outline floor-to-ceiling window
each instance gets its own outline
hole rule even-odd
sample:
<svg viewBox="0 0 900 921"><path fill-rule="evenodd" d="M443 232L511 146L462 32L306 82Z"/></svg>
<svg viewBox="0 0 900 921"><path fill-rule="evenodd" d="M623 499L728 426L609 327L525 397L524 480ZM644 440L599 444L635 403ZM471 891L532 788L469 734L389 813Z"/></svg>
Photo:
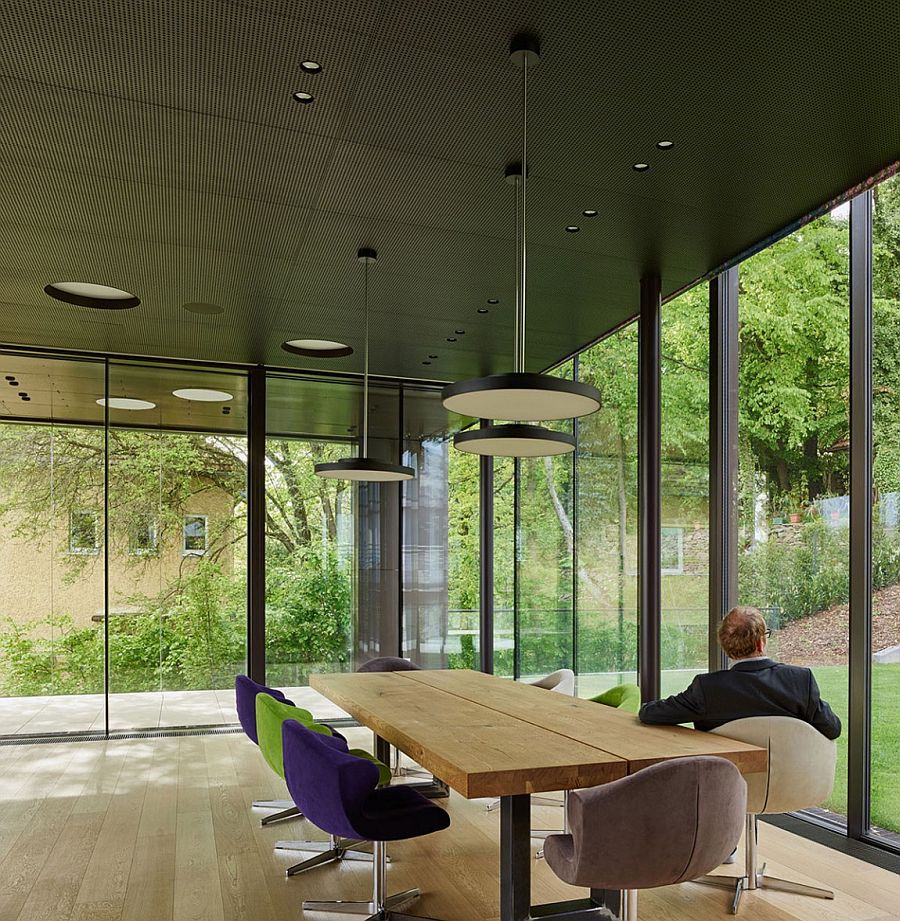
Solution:
<svg viewBox="0 0 900 921"><path fill-rule="evenodd" d="M479 668L480 578L480 457L449 448L448 459L448 645L449 649L448 666L458 668Z"/></svg>
<svg viewBox="0 0 900 921"><path fill-rule="evenodd" d="M578 379L599 388L602 406L598 412L579 420L576 463L576 509L577 531L576 558L578 694L589 697L619 683L636 681L637 663L636 547L637 517L637 326L633 323L579 354Z"/></svg>
<svg viewBox="0 0 900 921"><path fill-rule="evenodd" d="M698 672L706 670L708 657L709 567L709 306L707 285L700 285L666 303L662 309L661 355L661 668L661 688L664 696L682 690Z"/></svg>
<svg viewBox="0 0 900 921"><path fill-rule="evenodd" d="M233 675L245 670L247 569L246 550L247 422L247 382L244 374L136 362L110 361L109 368L108 512L109 528L109 724L111 729L215 724L233 721Z"/></svg>
<svg viewBox="0 0 900 921"><path fill-rule="evenodd" d="M542 676L560 668L572 668L574 639L574 586L573 577L575 528L574 513L574 453L554 457L521 458L518 465L516 567L517 612L516 639L519 676L528 679ZM571 380L575 366L570 360L552 373ZM548 427L571 432L573 423L567 420L559 423L547 423Z"/></svg>
<svg viewBox="0 0 900 921"><path fill-rule="evenodd" d="M849 528L848 467L849 413L849 212L845 206L814 221L742 263L740 268L739 431L739 601L762 609L773 631L769 650L781 661L812 667L824 697L846 723L848 708L848 644ZM846 816L847 732L840 738L836 786L825 808L835 817Z"/></svg>
<svg viewBox="0 0 900 921"><path fill-rule="evenodd" d="M50 359L0 353L3 380L0 392L0 680L0 734L52 733L104 729L104 573L106 556L104 490L104 408L96 402L103 399L105 374L103 362Z"/></svg>
<svg viewBox="0 0 900 921"><path fill-rule="evenodd" d="M871 823L876 834L888 832L894 845L900 844L900 725L900 179L895 177L875 188L873 214L873 519L873 570L871 729Z"/></svg>

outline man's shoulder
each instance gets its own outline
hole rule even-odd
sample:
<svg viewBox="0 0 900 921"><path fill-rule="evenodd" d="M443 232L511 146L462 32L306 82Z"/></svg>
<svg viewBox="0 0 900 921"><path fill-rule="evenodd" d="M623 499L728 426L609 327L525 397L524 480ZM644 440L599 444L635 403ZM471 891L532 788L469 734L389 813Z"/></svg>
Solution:
<svg viewBox="0 0 900 921"><path fill-rule="evenodd" d="M778 662L768 658L741 663L740 661L730 668L698 675L696 680L702 684L735 681L749 674L774 673L782 677L806 680L811 671L808 667Z"/></svg>

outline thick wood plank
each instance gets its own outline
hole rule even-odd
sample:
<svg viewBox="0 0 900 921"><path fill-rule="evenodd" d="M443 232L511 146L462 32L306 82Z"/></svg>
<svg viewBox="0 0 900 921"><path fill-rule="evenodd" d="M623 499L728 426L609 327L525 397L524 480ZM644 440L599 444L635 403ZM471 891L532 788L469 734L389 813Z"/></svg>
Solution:
<svg viewBox="0 0 900 921"><path fill-rule="evenodd" d="M631 773L658 762L680 757L707 755L723 757L733 762L744 773L763 772L767 766L767 753L764 749L715 734L701 732L682 726L648 726L640 723L636 715L584 700L550 692L528 685L469 670L423 670L396 672L403 679L441 690L467 701L471 701L539 727L548 728L566 737L580 740L627 761Z"/></svg>
<svg viewBox="0 0 900 921"><path fill-rule="evenodd" d="M533 725L480 704L435 688L404 680L399 672L387 673L312 675L312 686L465 797L474 798L575 788L600 784L625 776L627 765L622 759L579 741Z"/></svg>

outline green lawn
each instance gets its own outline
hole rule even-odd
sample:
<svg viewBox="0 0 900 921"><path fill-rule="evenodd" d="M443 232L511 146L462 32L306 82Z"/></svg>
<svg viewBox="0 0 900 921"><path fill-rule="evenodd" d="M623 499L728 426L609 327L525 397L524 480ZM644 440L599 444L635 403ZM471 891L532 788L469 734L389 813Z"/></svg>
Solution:
<svg viewBox="0 0 900 921"><path fill-rule="evenodd" d="M888 665L874 664L873 669L872 710L872 745L871 824L900 833L900 664ZM814 669L823 698L829 702L842 721L844 729L838 743L838 760L836 780L833 796L824 806L838 813L846 815L847 782L848 670L846 666L823 666Z"/></svg>

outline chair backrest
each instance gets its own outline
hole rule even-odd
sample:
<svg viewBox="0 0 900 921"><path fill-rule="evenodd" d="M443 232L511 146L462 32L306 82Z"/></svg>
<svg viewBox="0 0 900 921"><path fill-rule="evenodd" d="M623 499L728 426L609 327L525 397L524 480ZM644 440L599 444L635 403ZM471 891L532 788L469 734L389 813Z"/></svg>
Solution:
<svg viewBox="0 0 900 921"><path fill-rule="evenodd" d="M245 733L254 743L258 745L258 736L256 724L256 698L258 694L264 694L282 702L291 703L280 690L266 686L254 681L245 675L237 675L235 681L236 707L239 721Z"/></svg>
<svg viewBox="0 0 900 921"><path fill-rule="evenodd" d="M312 716L308 711L285 702L280 701L266 694L258 694L256 698L256 722L259 748L264 758L274 772L284 778L282 745L282 724L287 720L294 720L321 734L332 736L330 727L315 723Z"/></svg>
<svg viewBox="0 0 900 921"><path fill-rule="evenodd" d="M568 816L572 835L550 836L545 843L545 858L556 874L572 885L614 889L642 889L674 884L701 876L723 862L737 844L744 824L747 788L737 768L726 759L711 757L691 757L670 760L647 767L625 778L597 787L573 791L568 796Z"/></svg>
<svg viewBox="0 0 900 921"><path fill-rule="evenodd" d="M318 827L329 834L353 838L362 837L354 826L354 816L359 815L364 803L379 783L380 773L375 763L348 754L345 742L316 733L299 722L288 720L282 724L284 777L292 798L303 814Z"/></svg>
<svg viewBox="0 0 900 921"><path fill-rule="evenodd" d="M614 687L589 699L600 704L634 713L639 712L641 701L641 692L639 686L632 684L622 684Z"/></svg>
<svg viewBox="0 0 900 921"><path fill-rule="evenodd" d="M818 805L829 798L834 785L837 745L805 721L790 717L764 716L734 720L712 731L718 734L766 748L769 754L768 769L765 773L747 775L748 793L748 812L756 814L789 812Z"/></svg>
<svg viewBox="0 0 900 921"><path fill-rule="evenodd" d="M421 670L421 667L404 658L392 656L384 656L371 659L361 665L356 671L363 673L368 672L387 672L398 671Z"/></svg>
<svg viewBox="0 0 900 921"><path fill-rule="evenodd" d="M537 681L529 682L533 686L550 690L571 696L575 695L575 676L574 671L567 669L560 669Z"/></svg>

